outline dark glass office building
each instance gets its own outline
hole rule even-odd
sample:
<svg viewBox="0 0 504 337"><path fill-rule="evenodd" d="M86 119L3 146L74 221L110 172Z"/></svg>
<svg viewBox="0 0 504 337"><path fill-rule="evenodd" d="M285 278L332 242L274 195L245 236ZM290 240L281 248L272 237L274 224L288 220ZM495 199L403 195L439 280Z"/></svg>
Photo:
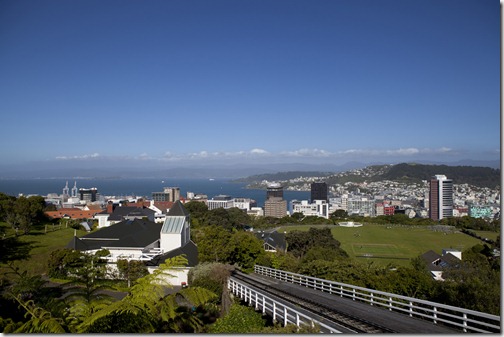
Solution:
<svg viewBox="0 0 504 337"><path fill-rule="evenodd" d="M314 182L312 183L311 184L311 200L312 204L315 200L323 200L327 202L328 200L328 188L327 183L323 182Z"/></svg>

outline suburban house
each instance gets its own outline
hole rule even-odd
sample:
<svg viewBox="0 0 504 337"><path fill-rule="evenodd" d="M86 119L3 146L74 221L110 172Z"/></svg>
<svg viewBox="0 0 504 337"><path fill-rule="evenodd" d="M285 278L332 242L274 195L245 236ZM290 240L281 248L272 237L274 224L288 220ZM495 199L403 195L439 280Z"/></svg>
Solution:
<svg viewBox="0 0 504 337"><path fill-rule="evenodd" d="M155 221L155 211L146 207L142 206L120 206L110 202L107 205L107 209L95 215L95 217L98 221L98 228L102 228L111 226L125 220L140 219L147 219L153 222Z"/></svg>
<svg viewBox="0 0 504 337"><path fill-rule="evenodd" d="M121 259L144 261L150 273L168 258L184 254L188 260L188 266L176 268L172 272L173 276L169 281L174 285L179 285L188 282L187 277L189 270L198 263L198 253L196 245L190 239L190 215L179 200L172 206L162 225L145 218L132 217L103 228L79 238L75 236L66 248L92 253L102 249L107 249L111 253L104 258L109 262L111 269L116 269L116 262Z"/></svg>
<svg viewBox="0 0 504 337"><path fill-rule="evenodd" d="M460 263L462 259L462 252L458 250L450 249L443 249L442 256L432 250L430 250L420 256L426 263L426 265L432 276L436 280L443 281L442 273L446 268L453 267Z"/></svg>
<svg viewBox="0 0 504 337"><path fill-rule="evenodd" d="M278 252L276 251L287 252L287 244L285 238L285 234L274 231L270 232L260 231L255 233L256 237L263 241L263 247L266 252Z"/></svg>

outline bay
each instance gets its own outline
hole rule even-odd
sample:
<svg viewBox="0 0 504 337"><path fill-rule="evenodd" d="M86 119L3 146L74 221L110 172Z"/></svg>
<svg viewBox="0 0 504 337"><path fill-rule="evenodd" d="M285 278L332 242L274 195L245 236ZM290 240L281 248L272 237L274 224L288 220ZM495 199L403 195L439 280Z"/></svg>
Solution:
<svg viewBox="0 0 504 337"><path fill-rule="evenodd" d="M188 192L192 192L196 194L206 194L210 200L214 196L223 194L236 198L241 197L254 199L259 207L264 207L264 202L266 198L266 190L247 189L245 183L238 183L223 179L217 179L213 180L205 179L144 179L62 179L58 178L56 179L0 179L0 192L6 194L16 196L21 195L38 195L45 196L51 193L61 194L68 180L68 188L71 190L76 182L77 188L97 188L98 192L103 196L113 196L117 198L132 196L137 197L144 197L150 199L153 192L162 192L164 187L180 187L181 197L185 198ZM284 198L288 203L292 200L308 200L310 197L310 191L292 191L284 190Z"/></svg>

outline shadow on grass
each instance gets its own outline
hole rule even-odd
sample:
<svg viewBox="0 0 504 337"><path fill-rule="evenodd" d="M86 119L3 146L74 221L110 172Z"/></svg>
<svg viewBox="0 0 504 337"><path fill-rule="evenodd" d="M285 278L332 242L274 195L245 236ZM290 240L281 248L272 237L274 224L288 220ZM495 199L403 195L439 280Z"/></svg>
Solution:
<svg viewBox="0 0 504 337"><path fill-rule="evenodd" d="M18 237L9 237L0 240L0 263L5 263L10 261L19 260L25 260L30 258L30 252L34 247L34 242L28 242L20 241Z"/></svg>

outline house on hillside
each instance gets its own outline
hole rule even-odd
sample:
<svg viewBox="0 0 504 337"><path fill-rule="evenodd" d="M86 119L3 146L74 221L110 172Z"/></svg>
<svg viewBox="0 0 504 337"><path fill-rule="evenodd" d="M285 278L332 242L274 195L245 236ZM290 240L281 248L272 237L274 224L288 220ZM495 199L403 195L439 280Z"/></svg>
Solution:
<svg viewBox="0 0 504 337"><path fill-rule="evenodd" d="M190 239L190 215L179 200L173 204L166 218L165 222L161 225L145 218L130 218L88 234L80 238L75 236L66 248L92 253L102 249L108 249L110 253L106 258L112 270L116 269L116 262L121 259L144 261L150 273L168 258L184 254L188 260L188 265L184 267L173 269L173 276L170 282L174 285L179 285L188 281L187 276L190 268L198 264L198 253L196 245Z"/></svg>
<svg viewBox="0 0 504 337"><path fill-rule="evenodd" d="M442 281L444 280L442 276L443 272L446 268L453 267L458 265L462 259L462 252L458 250L450 249L443 249L442 256L432 250L430 250L420 256L426 263L427 268L431 273L433 279Z"/></svg>
<svg viewBox="0 0 504 337"><path fill-rule="evenodd" d="M263 247L266 252L278 252L276 251L286 252L287 248L287 244L285 238L285 234L275 231L269 232L260 231L255 233L256 237L263 241Z"/></svg>
<svg viewBox="0 0 504 337"><path fill-rule="evenodd" d="M141 207L135 206L119 206L109 202L107 205L107 209L95 215L95 217L98 221L98 228L102 228L111 226L125 220L140 219L147 219L153 222L155 221L155 211L146 207L142 206Z"/></svg>

